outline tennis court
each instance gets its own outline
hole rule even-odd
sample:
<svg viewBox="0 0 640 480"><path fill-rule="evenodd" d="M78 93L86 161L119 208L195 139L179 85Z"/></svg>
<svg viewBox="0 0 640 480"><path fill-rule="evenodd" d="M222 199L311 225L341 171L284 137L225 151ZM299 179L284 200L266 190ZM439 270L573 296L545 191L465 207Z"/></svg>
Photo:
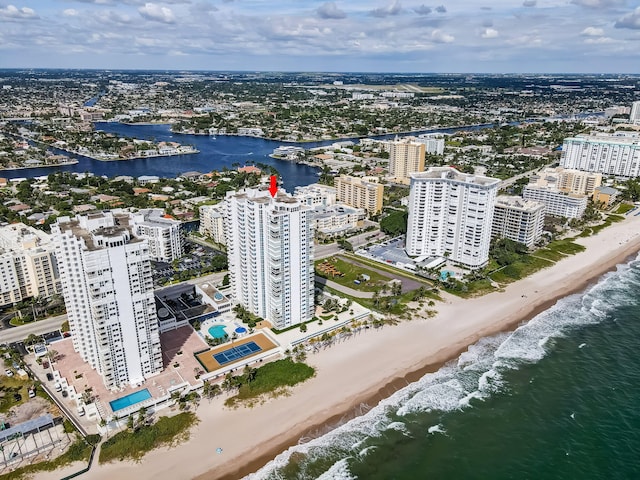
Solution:
<svg viewBox="0 0 640 480"><path fill-rule="evenodd" d="M232 362L245 357L262 350L254 341L247 343L213 355L215 359L220 365L224 365L228 363Z"/></svg>
<svg viewBox="0 0 640 480"><path fill-rule="evenodd" d="M196 358L202 366L207 372L211 372L233 363L242 361L254 356L258 356L278 347L278 346L261 332L259 332L246 337L194 354Z"/></svg>

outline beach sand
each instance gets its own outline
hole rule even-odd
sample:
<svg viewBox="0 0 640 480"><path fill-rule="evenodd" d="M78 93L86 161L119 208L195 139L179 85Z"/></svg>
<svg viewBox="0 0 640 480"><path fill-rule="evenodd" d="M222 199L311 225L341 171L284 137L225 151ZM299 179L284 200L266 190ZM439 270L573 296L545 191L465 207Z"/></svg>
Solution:
<svg viewBox="0 0 640 480"><path fill-rule="evenodd" d="M108 480L175 479L236 479L255 471L278 454L301 439L319 435L356 415L363 404L370 407L399 389L456 356L481 337L511 329L554 304L559 298L584 289L602 275L640 250L640 217L630 217L605 229L594 237L581 238L577 242L587 247L586 251L563 259L552 266L509 286L503 291L472 299L461 299L447 295L444 302L437 304L438 314L432 318L407 321L395 326L368 330L332 347L309 356L307 362L317 369L316 377L293 389L291 396L271 400L260 406L230 410L223 407L224 398L202 401L197 413L201 421L192 431L189 442L173 448L162 448L149 453L141 463L127 462L96 466L80 478ZM44 473L35 478L46 480L61 477L59 470L55 475ZM224 449L220 455L215 452L218 447Z"/></svg>

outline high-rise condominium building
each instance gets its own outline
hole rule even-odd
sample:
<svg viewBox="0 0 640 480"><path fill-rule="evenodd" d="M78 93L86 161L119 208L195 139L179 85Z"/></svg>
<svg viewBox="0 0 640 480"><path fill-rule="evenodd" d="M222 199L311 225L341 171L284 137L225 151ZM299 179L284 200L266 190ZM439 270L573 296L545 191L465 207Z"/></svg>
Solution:
<svg viewBox="0 0 640 480"><path fill-rule="evenodd" d="M498 196L496 200L492 228L492 236L496 238L507 238L524 244L528 247L532 247L535 243L542 235L544 225L545 205L541 203L529 200L525 200L517 196Z"/></svg>
<svg viewBox="0 0 640 480"><path fill-rule="evenodd" d="M416 142L425 144L426 154L435 155L444 155L445 140L442 134L436 134L432 133L430 134L423 134L418 136L415 140Z"/></svg>
<svg viewBox="0 0 640 480"><path fill-rule="evenodd" d="M373 215L378 213L382 210L382 206L384 191L384 186L378 182L377 178L373 177L354 177L345 175L335 178L335 183L337 194L337 200L350 206L364 209L368 214Z"/></svg>
<svg viewBox="0 0 640 480"><path fill-rule="evenodd" d="M522 195L524 199L536 201L545 204L545 214L569 218L581 218L585 211L589 198L585 195L572 194L560 191L554 186L540 186L533 184L524 186Z"/></svg>
<svg viewBox="0 0 640 480"><path fill-rule="evenodd" d="M227 204L226 227L230 281L233 299L252 313L269 321L279 330L311 319L314 313L313 226L313 209L281 190L272 198L269 191L261 189L248 189L240 192L228 192L226 199Z"/></svg>
<svg viewBox="0 0 640 480"><path fill-rule="evenodd" d="M224 221L227 207L226 203L223 201L214 205L204 205L199 208L200 222L199 233L210 238L215 242L221 245L226 245L226 239Z"/></svg>
<svg viewBox="0 0 640 480"><path fill-rule="evenodd" d="M54 251L54 246L51 242L51 237L46 233L21 223L17 223L0 227L0 306L17 303L25 298L34 297L47 298L62 291Z"/></svg>
<svg viewBox="0 0 640 480"><path fill-rule="evenodd" d="M636 125L640 125L640 101L637 101L632 103L632 105L630 115L630 123L632 123Z"/></svg>
<svg viewBox="0 0 640 480"><path fill-rule="evenodd" d="M332 206L336 203L337 193L336 187L316 183L306 186L296 186L294 192L294 196L300 200L303 204L311 206L314 208L319 208Z"/></svg>
<svg viewBox="0 0 640 480"><path fill-rule="evenodd" d="M452 167L433 167L425 172L411 174L411 183L406 243L407 254L411 256L433 256L446 257L455 262L471 268L478 268L484 266L488 260L495 200L500 180L492 178L461 173Z"/></svg>
<svg viewBox="0 0 640 480"><path fill-rule="evenodd" d="M181 258L184 254L184 245L183 234L181 228L181 222L174 219L166 217L163 209L146 209L140 210L132 214L135 227L134 232L136 236L146 239L148 241L150 258L156 261L160 261L169 263L176 259Z"/></svg>
<svg viewBox="0 0 640 480"><path fill-rule="evenodd" d="M389 175L396 181L400 183L409 183L409 178L411 173L424 171L425 167L425 154L426 148L425 144L416 142L411 139L402 139L393 141L387 144L389 152Z"/></svg>
<svg viewBox="0 0 640 480"><path fill-rule="evenodd" d="M160 372L163 368L158 322L153 292L153 284L148 241L136 236L131 216L125 213L101 212L73 218L61 217L52 227L53 236L74 348L102 377L106 388L114 389L126 384L135 385Z"/></svg>
<svg viewBox="0 0 640 480"><path fill-rule="evenodd" d="M640 135L627 133L619 133L614 135L605 134L591 135L580 135L565 139L560 164L563 168L574 169L622 177L636 177L640 175Z"/></svg>

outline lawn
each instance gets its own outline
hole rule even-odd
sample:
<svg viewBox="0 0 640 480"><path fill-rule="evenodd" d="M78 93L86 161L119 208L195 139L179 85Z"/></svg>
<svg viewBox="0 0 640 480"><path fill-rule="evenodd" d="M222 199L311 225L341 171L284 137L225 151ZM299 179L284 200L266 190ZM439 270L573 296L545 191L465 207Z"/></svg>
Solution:
<svg viewBox="0 0 640 480"><path fill-rule="evenodd" d="M318 270L317 266L326 260L316 261L316 274L322 277L333 281L341 285L362 291L373 291L378 287L388 282L393 278L385 276L374 270L370 270L354 264L337 256L327 259L327 261L344 275L333 277ZM371 279L367 281L363 281L359 284L354 283L355 280L361 280L360 275L368 275Z"/></svg>
<svg viewBox="0 0 640 480"><path fill-rule="evenodd" d="M315 369L307 364L295 362L289 358L273 361L257 369L253 380L241 385L237 395L226 400L225 405L232 406L239 402L250 401L264 394L271 393L277 395L284 388L293 386L315 376Z"/></svg>
<svg viewBox="0 0 640 480"><path fill-rule="evenodd" d="M618 207L614 213L622 215L634 209L634 205L625 203L621 203Z"/></svg>
<svg viewBox="0 0 640 480"><path fill-rule="evenodd" d="M553 252L558 252L567 255L572 255L579 252L586 250L584 246L575 243L570 239L565 239L563 240L557 240L552 242L548 244L545 250L549 250Z"/></svg>
<svg viewBox="0 0 640 480"><path fill-rule="evenodd" d="M27 390L28 386L33 385L33 381L29 380L23 380L15 376L11 377L2 376L0 383L0 413L5 413L13 406L21 404L28 400L28 392ZM18 394L21 396L21 400L17 401L14 398L14 394Z"/></svg>
<svg viewBox="0 0 640 480"><path fill-rule="evenodd" d="M127 459L140 460L147 452L164 445L172 445L187 440L189 436L189 429L198 421L196 415L191 412L183 412L174 416L168 417L164 416L159 418L154 424L143 426L133 432L128 430L120 432L103 443L101 447L99 459L100 463L106 463L116 460L121 461Z"/></svg>
<svg viewBox="0 0 640 480"><path fill-rule="evenodd" d="M550 266L553 264L551 261L540 258L533 257L529 255L525 255L519 260L511 264L496 272L491 274L491 278L496 282L502 284L506 284L523 278L537 271Z"/></svg>

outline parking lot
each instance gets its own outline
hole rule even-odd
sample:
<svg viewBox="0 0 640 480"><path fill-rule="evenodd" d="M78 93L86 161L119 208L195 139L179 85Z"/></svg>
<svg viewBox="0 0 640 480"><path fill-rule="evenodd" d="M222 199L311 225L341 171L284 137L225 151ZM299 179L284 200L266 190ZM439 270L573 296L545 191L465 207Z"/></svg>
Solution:
<svg viewBox="0 0 640 480"><path fill-rule="evenodd" d="M163 285L170 281L179 278L182 272L193 271L201 272L211 268L211 260L218 256L224 255L224 253L209 247L205 246L186 240L185 247L185 255L176 262L175 266L165 262L152 262L154 283L157 287Z"/></svg>
<svg viewBox="0 0 640 480"><path fill-rule="evenodd" d="M406 253L404 249L404 237L398 237L364 249L363 252L357 251L358 254L364 253L364 256L371 258L377 261L384 262L411 271L413 271L414 262Z"/></svg>

